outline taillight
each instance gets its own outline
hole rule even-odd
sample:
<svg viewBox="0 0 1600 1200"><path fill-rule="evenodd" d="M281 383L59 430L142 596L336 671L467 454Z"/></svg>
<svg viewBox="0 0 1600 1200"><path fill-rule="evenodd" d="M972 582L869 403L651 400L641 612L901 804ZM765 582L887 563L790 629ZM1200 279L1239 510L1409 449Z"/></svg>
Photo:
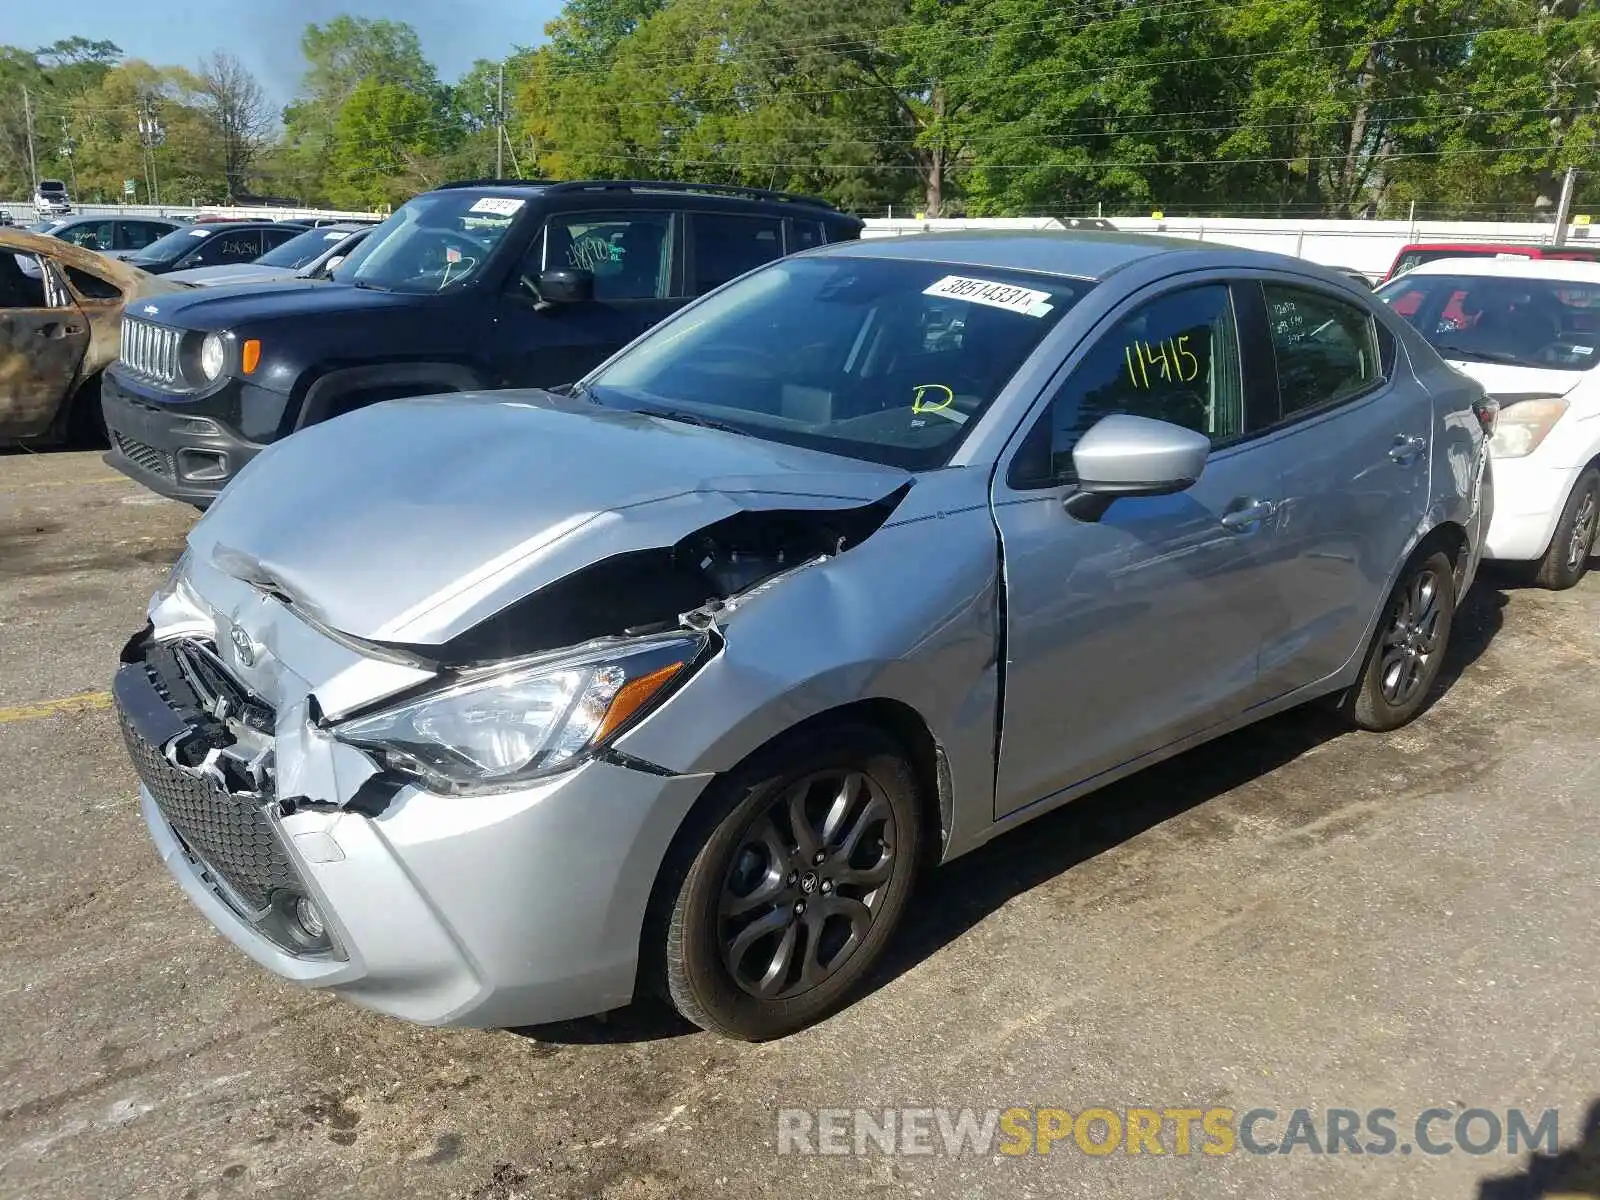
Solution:
<svg viewBox="0 0 1600 1200"><path fill-rule="evenodd" d="M1488 395L1473 403L1473 411L1486 437L1493 437L1498 421L1500 406L1496 399Z"/></svg>

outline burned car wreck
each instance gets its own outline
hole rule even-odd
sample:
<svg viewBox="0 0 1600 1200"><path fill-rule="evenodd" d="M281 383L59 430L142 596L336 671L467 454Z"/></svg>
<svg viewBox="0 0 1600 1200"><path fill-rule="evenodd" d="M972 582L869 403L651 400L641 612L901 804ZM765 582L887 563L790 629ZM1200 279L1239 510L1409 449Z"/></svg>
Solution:
<svg viewBox="0 0 1600 1200"><path fill-rule="evenodd" d="M0 229L0 442L72 442L91 444L104 435L99 393L100 373L117 357L123 307L143 297L179 290L138 270L62 240L13 229Z"/></svg>
<svg viewBox="0 0 1600 1200"><path fill-rule="evenodd" d="M686 307L570 388L397 399L363 408L273 443L241 470L202 518L116 672L114 693L155 848L192 901L235 945L278 975L419 1023L512 1026L577 1017L657 996L701 1027L744 1039L774 1038L821 1018L849 997L887 945L922 871L1145 764L1306 699L1333 693L1355 724L1392 729L1419 713L1438 669L1456 588L1470 581L1480 553L1482 476L1436 470L1437 495L1406 485L1363 533L1364 556L1337 555L1342 492L1301 499L1293 556L1276 539L1273 504L1240 510L1238 473L1261 442L1213 452L1196 393L1246 377L1229 324L1171 335L1190 357L1120 403L1090 406L1065 449L1053 449L1055 380L1108 360L1115 387L1130 368L1119 320L1156 285L1197 272L1281 273L1352 305L1424 366L1399 379L1430 437L1435 411L1480 432L1476 392L1380 306L1321 269L1249 252L1075 234L994 242L943 237L835 245L767 265ZM1296 561L1311 557L1327 606L1290 603Z"/></svg>

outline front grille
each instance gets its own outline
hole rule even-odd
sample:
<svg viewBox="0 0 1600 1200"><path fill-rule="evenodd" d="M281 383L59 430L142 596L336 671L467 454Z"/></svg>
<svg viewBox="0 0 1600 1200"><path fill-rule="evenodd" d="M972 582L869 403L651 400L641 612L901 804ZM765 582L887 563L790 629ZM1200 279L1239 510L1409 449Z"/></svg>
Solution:
<svg viewBox="0 0 1600 1200"><path fill-rule="evenodd" d="M145 321L124 317L121 329L120 361L131 371L153 381L170 384L181 382L180 353L181 331Z"/></svg>
<svg viewBox="0 0 1600 1200"><path fill-rule="evenodd" d="M220 878L254 913L270 907L275 892L303 893L304 888L262 806L273 798L267 792L238 794L218 780L197 777L170 763L160 748L146 739L126 713L119 710L121 728L136 770L168 823L202 866ZM163 653L140 665L164 699L182 713L191 695L186 684L168 674L177 658Z"/></svg>
<svg viewBox="0 0 1600 1200"><path fill-rule="evenodd" d="M176 475L172 456L165 452L116 430L112 430L118 449L128 460L145 470L170 479Z"/></svg>

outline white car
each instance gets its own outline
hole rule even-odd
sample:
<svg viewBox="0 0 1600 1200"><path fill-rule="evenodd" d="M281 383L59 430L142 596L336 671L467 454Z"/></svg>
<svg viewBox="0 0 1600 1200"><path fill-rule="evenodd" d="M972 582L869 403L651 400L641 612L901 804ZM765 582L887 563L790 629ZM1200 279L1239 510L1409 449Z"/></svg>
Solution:
<svg viewBox="0 0 1600 1200"><path fill-rule="evenodd" d="M1575 586L1589 567L1600 519L1600 263L1557 260L1514 261L1449 259L1421 264L1377 293L1433 345L1452 366L1478 381L1501 407L1491 447L1496 505L1486 544L1486 558L1533 564L1536 582L1555 590Z"/></svg>

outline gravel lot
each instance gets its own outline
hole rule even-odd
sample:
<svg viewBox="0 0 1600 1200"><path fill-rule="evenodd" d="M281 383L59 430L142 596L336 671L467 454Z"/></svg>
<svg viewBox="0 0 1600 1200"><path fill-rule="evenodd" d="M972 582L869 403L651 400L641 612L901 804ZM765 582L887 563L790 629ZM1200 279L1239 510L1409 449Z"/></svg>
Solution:
<svg viewBox="0 0 1600 1200"><path fill-rule="evenodd" d="M1600 859L1600 574L1560 596L1486 578L1465 604L1444 696L1415 726L1390 737L1341 733L1316 712L1297 712L1226 739L1054 814L942 871L914 902L910 925L871 994L819 1028L764 1047L722 1042L648 1013L519 1032L421 1030L276 981L210 931L157 864L137 814L133 778L104 695L116 656L194 515L142 492L89 455L0 455L0 1186L7 1197L545 1197L792 1196L1469 1197L1600 1196L1600 1099L1598 863ZM1395 1109L1404 1123L1426 1107L1560 1109L1561 1154L1105 1156L1061 1148L1049 1156L778 1156L779 1108L1104 1106Z"/></svg>

